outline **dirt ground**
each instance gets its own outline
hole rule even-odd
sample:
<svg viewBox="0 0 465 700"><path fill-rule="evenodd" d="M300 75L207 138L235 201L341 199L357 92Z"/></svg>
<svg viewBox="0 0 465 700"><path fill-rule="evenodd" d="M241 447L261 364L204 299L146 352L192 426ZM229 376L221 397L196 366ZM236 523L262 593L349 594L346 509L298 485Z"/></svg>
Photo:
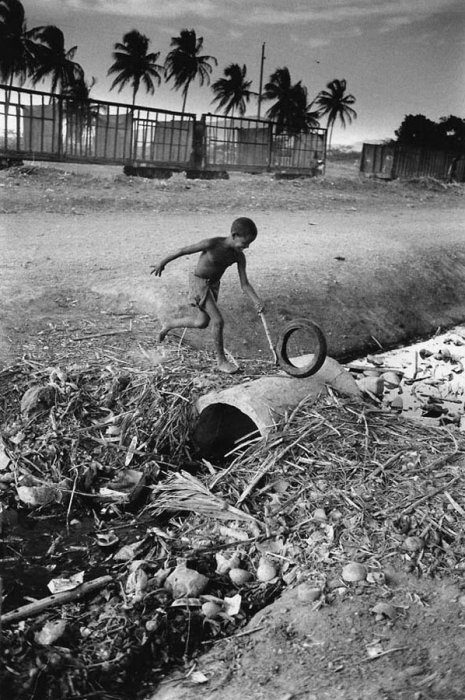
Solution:
<svg viewBox="0 0 465 700"><path fill-rule="evenodd" d="M149 276L150 265L171 250L209 235L224 235L237 215L251 216L257 223L260 235L247 253L249 278L265 301L273 335L289 319L309 316L323 326L331 355L340 359L400 343L465 319L465 240L463 234L465 206L464 187L420 179L401 184L360 179L355 162L329 163L326 176L319 180L275 180L269 175L234 174L228 181L190 181L180 174L166 181L125 178L118 169L28 165L0 172L0 244L2 252L0 291L0 369L24 354L54 363L61 357L99 357L156 350L155 334L166 313L182 312L188 270L193 260L182 259L170 264L160 281ZM198 696L216 700L275 698L281 700L462 700L465 696L463 648L465 641L465 582L462 568L445 579L420 579L409 571L407 556L404 571L386 569L384 584L332 585L336 593L322 606L300 601L294 588L251 620L243 633L215 644L208 654L175 673L151 696L161 700L190 700ZM220 294L226 320L226 346L239 360L260 356L269 361L268 343L252 309L242 297L233 271L228 271ZM183 340L198 347L209 347L209 333L189 332ZM395 612L388 616L378 616L371 611L378 601L390 601Z"/></svg>
<svg viewBox="0 0 465 700"><path fill-rule="evenodd" d="M464 199L462 186L443 187L442 183L415 181L407 185L359 180L354 163L332 179L330 165L326 179L273 180L270 175L232 175L230 181L188 181L180 174L167 181L127 178L113 171L104 177L35 166L0 173L2 266L0 323L4 329L3 350L9 357L28 348L39 331L43 346L50 347L50 333L89 326L102 332L115 329L114 321L124 313L133 313L134 342L141 341L137 326L144 314L157 326L167 313L182 312L191 260L182 258L169 265L160 281L149 276L150 265L171 250L206 236L226 233L234 217L247 214L256 220L260 235L247 253L249 278L266 302L273 338L285 322L297 317L311 317L321 325L328 339L330 354L338 358L397 344L407 338L427 334L439 326L462 322L465 285ZM264 332L246 298L241 294L232 268L224 277L220 302L226 318L226 347L238 357L270 356ZM185 338L199 346L209 346L209 333L189 333ZM143 342L153 347L155 333L147 334Z"/></svg>

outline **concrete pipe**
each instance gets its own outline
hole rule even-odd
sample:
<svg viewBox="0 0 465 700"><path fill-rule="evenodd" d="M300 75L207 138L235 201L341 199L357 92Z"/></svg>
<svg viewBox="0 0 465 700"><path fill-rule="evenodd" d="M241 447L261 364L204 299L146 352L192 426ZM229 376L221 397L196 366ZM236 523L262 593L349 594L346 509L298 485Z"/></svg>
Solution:
<svg viewBox="0 0 465 700"><path fill-rule="evenodd" d="M266 436L286 414L290 412L303 400L307 398L314 403L327 384L344 396L360 396L361 392L351 374L334 359L327 357L321 369L315 374L306 378L294 378L283 372L270 376L266 376L218 391L213 391L198 399L196 404L197 418L193 433L193 439L201 454L208 458L223 456L241 442L251 436ZM309 355L291 359L295 366L309 364Z"/></svg>

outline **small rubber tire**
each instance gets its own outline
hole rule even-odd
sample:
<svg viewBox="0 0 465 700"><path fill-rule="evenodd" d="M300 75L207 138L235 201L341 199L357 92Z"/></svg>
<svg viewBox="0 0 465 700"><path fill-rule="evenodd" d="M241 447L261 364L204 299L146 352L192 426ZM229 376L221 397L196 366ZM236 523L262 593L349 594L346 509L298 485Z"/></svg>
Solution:
<svg viewBox="0 0 465 700"><path fill-rule="evenodd" d="M323 364L327 355L327 345L325 337L320 327L315 323L307 319L299 318L288 323L282 330L279 336L276 346L276 351L279 366L287 373L293 377L302 378L308 377L317 372ZM316 346L316 350L311 361L305 365L299 367L291 363L288 355L287 346L291 335L298 330L305 330L311 334L315 341Z"/></svg>

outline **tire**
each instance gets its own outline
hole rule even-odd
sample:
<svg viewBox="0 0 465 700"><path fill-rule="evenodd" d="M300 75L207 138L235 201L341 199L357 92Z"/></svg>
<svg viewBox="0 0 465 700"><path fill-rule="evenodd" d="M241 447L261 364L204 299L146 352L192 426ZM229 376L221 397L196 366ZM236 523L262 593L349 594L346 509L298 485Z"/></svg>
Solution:
<svg viewBox="0 0 465 700"><path fill-rule="evenodd" d="M289 322L282 330L279 336L276 348L279 366L287 373L293 377L302 378L308 377L317 372L323 364L327 355L327 345L325 337L320 327L316 324L308 319L300 318ZM299 367L291 363L288 355L287 346L291 335L298 330L305 330L310 333L315 342L316 349L312 360L306 365Z"/></svg>

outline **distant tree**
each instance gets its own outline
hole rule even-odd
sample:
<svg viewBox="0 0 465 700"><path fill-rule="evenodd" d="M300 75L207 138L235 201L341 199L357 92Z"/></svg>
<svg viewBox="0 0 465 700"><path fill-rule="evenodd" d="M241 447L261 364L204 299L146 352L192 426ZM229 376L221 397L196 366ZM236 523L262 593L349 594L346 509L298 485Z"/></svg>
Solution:
<svg viewBox="0 0 465 700"><path fill-rule="evenodd" d="M33 30L27 31L24 7L19 0L0 0L0 76L1 80L11 86L16 77L20 85L24 83L34 65L34 52L35 46L33 38Z"/></svg>
<svg viewBox="0 0 465 700"><path fill-rule="evenodd" d="M400 126L395 132L399 144L447 150L461 152L465 152L465 120L455 116L441 117L438 123L421 114L415 115L406 115Z"/></svg>
<svg viewBox="0 0 465 700"><path fill-rule="evenodd" d="M327 116L327 128L329 133L328 144L328 148L330 148L335 123L338 119L344 129L347 123L351 123L358 116L352 105L356 103L356 98L351 94L346 94L346 89L347 85L345 79L335 79L326 84L326 89L319 92L314 102L318 108L320 116Z"/></svg>
<svg viewBox="0 0 465 700"><path fill-rule="evenodd" d="M166 81L174 80L174 90L182 89L183 100L182 111L184 114L188 91L191 84L194 80L198 78L200 85L209 84L212 70L212 64L217 65L217 61L215 57L207 55L200 55L203 48L203 37L197 38L195 30L182 29L178 37L172 37L170 45L172 49L168 54L165 60Z"/></svg>
<svg viewBox="0 0 465 700"><path fill-rule="evenodd" d="M84 79L84 70L78 63L73 60L78 46L73 47L66 52L65 47L65 41L63 33L58 27L51 25L36 28L30 31L35 41L34 56L34 66L31 71L31 77L33 85L47 78L51 80L51 93L61 92L72 87L74 83L82 83Z"/></svg>
<svg viewBox="0 0 465 700"><path fill-rule="evenodd" d="M250 91L251 81L246 80L247 69L244 64L241 69L240 64L230 63L224 70L224 77L219 79L212 84L212 90L216 94L212 102L218 102L217 112L223 109L223 113L227 116L230 113L233 117L236 109L241 116L245 115L247 105L251 96L257 94Z"/></svg>
<svg viewBox="0 0 465 700"><path fill-rule="evenodd" d="M399 144L418 146L422 146L439 147L441 139L440 131L437 123L420 114L415 115L406 115L400 126L395 132Z"/></svg>
<svg viewBox="0 0 465 700"><path fill-rule="evenodd" d="M440 117L439 126L444 141L445 147L458 152L465 152L465 119L464 119L451 115L447 117Z"/></svg>
<svg viewBox="0 0 465 700"><path fill-rule="evenodd" d="M88 83L83 75L63 89L62 95L70 100L74 100L78 102L84 103L90 99L90 92L97 82L95 77L90 78L92 79Z"/></svg>
<svg viewBox="0 0 465 700"><path fill-rule="evenodd" d="M147 37L136 30L132 30L124 35L122 43L115 43L113 55L114 62L107 72L108 75L117 74L110 88L118 87L118 93L127 85L132 85L132 103L134 106L137 93L142 82L148 94L153 94L155 90L154 80L160 86L163 67L157 63L161 52L147 53L150 41Z"/></svg>
<svg viewBox="0 0 465 700"><path fill-rule="evenodd" d="M82 144L84 135L90 140L90 130L99 115L99 106L90 101L90 92L96 82L95 77L92 77L90 82L86 82L84 75L62 90L62 96L66 98L64 106L66 112L67 130L67 138L74 144Z"/></svg>
<svg viewBox="0 0 465 700"><path fill-rule="evenodd" d="M276 122L277 133L299 134L308 132L310 127L319 125L316 112L312 112L308 100L307 89L300 82L292 84L290 73L287 67L277 69L269 78L269 82L265 84L263 92L263 99L275 101L265 114L268 118Z"/></svg>

